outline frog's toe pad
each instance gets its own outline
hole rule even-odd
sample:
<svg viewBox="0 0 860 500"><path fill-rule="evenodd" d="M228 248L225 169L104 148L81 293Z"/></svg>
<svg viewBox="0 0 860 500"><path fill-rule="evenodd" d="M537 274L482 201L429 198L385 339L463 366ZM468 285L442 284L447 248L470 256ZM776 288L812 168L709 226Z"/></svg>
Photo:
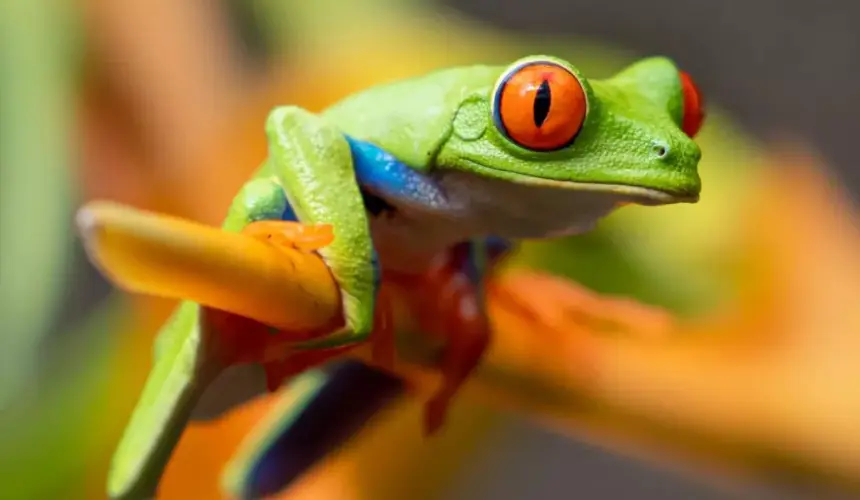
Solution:
<svg viewBox="0 0 860 500"><path fill-rule="evenodd" d="M264 220L250 223L243 229L243 233L250 236L274 245L305 251L313 251L326 246L334 239L332 226L327 224L315 225L307 225L292 221L272 220Z"/></svg>

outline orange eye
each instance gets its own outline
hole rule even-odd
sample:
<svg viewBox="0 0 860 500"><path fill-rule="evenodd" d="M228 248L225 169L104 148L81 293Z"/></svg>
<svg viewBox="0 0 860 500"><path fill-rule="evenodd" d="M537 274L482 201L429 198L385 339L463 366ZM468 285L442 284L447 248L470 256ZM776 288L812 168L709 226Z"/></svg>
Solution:
<svg viewBox="0 0 860 500"><path fill-rule="evenodd" d="M561 149L571 144L580 130L585 118L587 106L585 93L578 79L568 70L556 64L547 62L526 64L511 71L502 82L496 91L494 111L494 117L497 127L511 140L522 147L536 151L549 151Z"/></svg>
<svg viewBox="0 0 860 500"><path fill-rule="evenodd" d="M691 138L695 137L702 125L705 116L704 101L702 96L698 88L691 78L686 72L680 71L680 76L682 87L684 102L684 106L682 124L682 130Z"/></svg>

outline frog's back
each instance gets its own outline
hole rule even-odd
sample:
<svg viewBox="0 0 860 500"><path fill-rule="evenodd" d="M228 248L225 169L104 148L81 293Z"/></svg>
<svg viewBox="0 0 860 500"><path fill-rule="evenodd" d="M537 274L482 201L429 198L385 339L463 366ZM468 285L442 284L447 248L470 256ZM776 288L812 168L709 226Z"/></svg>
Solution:
<svg viewBox="0 0 860 500"><path fill-rule="evenodd" d="M351 137L374 144L391 153L405 164L417 169L424 169L430 166L439 147L450 134L453 119L459 105L468 95L490 89L501 71L499 67L483 66L470 66L441 70L421 76L378 85L348 97L323 111L323 115Z"/></svg>

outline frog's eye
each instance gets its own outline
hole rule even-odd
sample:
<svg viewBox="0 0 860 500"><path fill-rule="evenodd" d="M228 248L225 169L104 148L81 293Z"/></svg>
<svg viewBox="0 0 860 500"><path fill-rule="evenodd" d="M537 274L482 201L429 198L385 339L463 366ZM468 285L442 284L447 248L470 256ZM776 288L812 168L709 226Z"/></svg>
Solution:
<svg viewBox="0 0 860 500"><path fill-rule="evenodd" d="M683 117L681 127L685 134L692 138L699 132L705 116L704 101L698 88L690 76L685 71L680 71L680 78L682 86L683 98L684 103L683 108Z"/></svg>
<svg viewBox="0 0 860 500"><path fill-rule="evenodd" d="M515 68L503 78L496 91L494 111L494 117L497 127L511 140L524 148L536 151L549 151L561 149L571 144L582 127L586 115L587 105L585 93L581 84L575 75L560 65L548 62L537 62Z"/></svg>

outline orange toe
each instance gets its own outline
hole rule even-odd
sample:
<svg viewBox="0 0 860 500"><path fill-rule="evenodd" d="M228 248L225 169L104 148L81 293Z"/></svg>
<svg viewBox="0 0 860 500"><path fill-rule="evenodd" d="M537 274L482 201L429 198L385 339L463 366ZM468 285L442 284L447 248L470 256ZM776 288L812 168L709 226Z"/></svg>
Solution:
<svg viewBox="0 0 860 500"><path fill-rule="evenodd" d="M292 221L270 220L252 222L243 228L243 233L248 235L274 244L305 251L313 251L328 245L334 239L332 226L327 224L315 225L306 225Z"/></svg>

